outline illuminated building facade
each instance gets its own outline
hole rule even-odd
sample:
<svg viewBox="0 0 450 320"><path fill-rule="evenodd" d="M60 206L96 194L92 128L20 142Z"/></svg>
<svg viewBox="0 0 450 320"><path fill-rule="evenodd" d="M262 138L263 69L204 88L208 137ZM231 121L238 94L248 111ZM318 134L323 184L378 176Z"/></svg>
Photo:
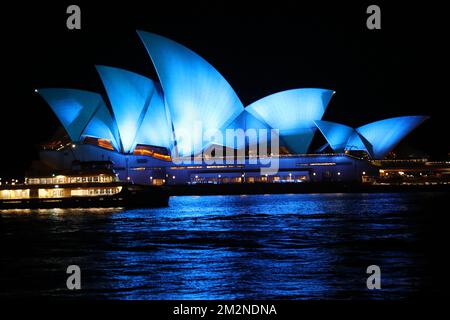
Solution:
<svg viewBox="0 0 450 320"><path fill-rule="evenodd" d="M376 171L367 159L382 159L410 132L425 120L425 116L406 116L377 121L355 129L345 125L321 120L335 91L326 89L312 88L291 89L266 96L245 107L231 86L217 70L204 59L189 49L169 39L147 32L137 31L152 61L158 76L159 82L130 71L108 66L95 66L105 89L105 98L97 93L79 90L58 88L37 90L53 110L67 133L69 140L52 146L41 151L41 161L51 168L60 170L69 169L74 161L111 161L120 179L142 184L252 183L256 182L279 183L300 183L312 181L358 181ZM271 141L275 136L262 136L259 129L276 129L276 137L279 142L279 150L270 150L269 156L276 156L279 162L278 173L267 175L260 172L261 164L251 162L252 157L264 157L258 153L253 154L248 150L253 142L248 140L238 141L220 140L214 135L206 139L192 129L195 124L201 125L204 132L220 132L225 136L228 129L247 131L253 129L257 130L256 143L261 140ZM210 165L202 153L214 146L237 151L244 150L245 161L239 162L237 156L234 161ZM310 154L311 142L316 134L322 134L333 153ZM199 156L201 161L191 164L179 164L174 160ZM355 157L355 151L361 152Z"/></svg>

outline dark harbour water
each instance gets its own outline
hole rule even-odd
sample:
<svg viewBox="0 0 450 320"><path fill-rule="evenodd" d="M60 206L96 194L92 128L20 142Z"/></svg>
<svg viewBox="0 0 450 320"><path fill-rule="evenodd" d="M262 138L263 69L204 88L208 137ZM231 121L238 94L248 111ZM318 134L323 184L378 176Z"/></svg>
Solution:
<svg viewBox="0 0 450 320"><path fill-rule="evenodd" d="M442 241L446 238L444 231L448 226L444 220L449 193L384 194L317 194L229 196L187 196L171 198L169 207L157 209L87 209L17 210L0 211L1 252L0 261L0 298L23 297L113 299L381 299L393 300L422 297L432 298L440 294L439 287L443 255L449 252ZM72 264L79 265L82 271L82 291L69 291L66 287L66 267ZM382 290L370 291L366 288L366 267L372 264L380 265L382 274Z"/></svg>

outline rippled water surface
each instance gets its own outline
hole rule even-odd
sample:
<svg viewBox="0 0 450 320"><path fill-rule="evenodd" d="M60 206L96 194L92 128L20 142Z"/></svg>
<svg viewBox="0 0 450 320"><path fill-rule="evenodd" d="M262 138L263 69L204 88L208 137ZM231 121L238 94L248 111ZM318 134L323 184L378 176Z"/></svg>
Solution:
<svg viewBox="0 0 450 320"><path fill-rule="evenodd" d="M417 193L413 194L320 194L221 196L187 196L171 198L169 207L154 209L87 209L17 210L0 211L1 223L1 256L0 295L4 297L33 297L37 296L69 298L74 297L114 299L401 299L416 295L430 295L435 291L432 264L438 255L433 222L440 213L440 206L446 203L448 194ZM380 265L382 272L382 290L374 292L366 289L366 267L372 264ZM66 267L73 264L79 265L82 271L82 290L74 292L66 289Z"/></svg>

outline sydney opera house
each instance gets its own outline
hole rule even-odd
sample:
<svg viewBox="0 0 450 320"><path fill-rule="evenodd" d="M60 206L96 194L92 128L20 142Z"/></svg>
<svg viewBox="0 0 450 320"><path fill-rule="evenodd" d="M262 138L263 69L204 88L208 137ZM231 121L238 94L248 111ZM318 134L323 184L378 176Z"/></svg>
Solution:
<svg viewBox="0 0 450 320"><path fill-rule="evenodd" d="M312 181L358 181L379 173L372 160L385 158L405 136L426 120L425 116L404 116L381 120L355 128L321 119L335 92L327 89L299 88L275 93L244 106L231 86L217 70L200 56L182 45L159 35L137 31L147 51L158 76L157 80L115 67L98 65L96 69L104 87L105 97L101 93L65 88L44 88L35 90L51 107L66 132L43 147L40 154L41 162L54 170L68 170L77 162L109 162L121 180L142 184L249 183L256 182L279 183L300 183ZM216 135L207 139L192 128L200 124L204 131L222 132L224 137L229 129L246 131L253 128L258 134L256 138L218 140ZM274 165L262 160L277 160L277 170L269 174L262 172L261 167ZM223 161L207 161L212 149L223 152ZM253 147L261 140L268 141L270 151L263 155L261 150ZM319 148L311 148L313 138L318 135L327 143Z"/></svg>

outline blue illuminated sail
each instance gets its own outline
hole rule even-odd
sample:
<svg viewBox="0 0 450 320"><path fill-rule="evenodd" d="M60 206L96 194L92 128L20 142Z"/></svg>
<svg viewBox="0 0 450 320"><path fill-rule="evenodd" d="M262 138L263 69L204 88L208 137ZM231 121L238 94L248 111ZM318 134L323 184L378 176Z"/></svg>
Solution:
<svg viewBox="0 0 450 320"><path fill-rule="evenodd" d="M345 150L352 151L366 151L372 158L373 156L373 149L371 144L355 130L354 130L352 134L350 136L348 140L346 145Z"/></svg>
<svg viewBox="0 0 450 320"><path fill-rule="evenodd" d="M255 144L259 142L261 138L270 141L270 134L271 127L266 123L256 118L246 110L244 109L238 117L236 117L232 123L228 125L226 129L236 130L240 129L249 134L244 143L242 140L235 139L234 146L235 144L235 149L240 149L244 148L247 144ZM253 129L256 134L256 138L253 142L249 137L252 137L252 132L249 131ZM260 134L265 134L261 129L266 130L266 135L260 137ZM224 135L226 134L224 131Z"/></svg>
<svg viewBox="0 0 450 320"><path fill-rule="evenodd" d="M108 96L119 132L123 148L123 152L128 153L132 152L136 144L136 136L148 109L160 104L161 97L159 93L155 88L155 84L152 80L138 74L125 70L117 68L104 66L97 66L97 70L103 83Z"/></svg>
<svg viewBox="0 0 450 320"><path fill-rule="evenodd" d="M82 133L82 137L88 136L98 138L104 139L108 139L111 143L115 150L120 151L121 149L120 142L120 138L117 126L112 117L110 112L107 107L103 100L101 105L100 105Z"/></svg>
<svg viewBox="0 0 450 320"><path fill-rule="evenodd" d="M68 134L71 140L75 142L79 141L81 134L96 111L104 102L101 96L96 93L82 90L57 88L47 88L45 89L39 89L38 92L50 106L53 111L56 115Z"/></svg>
<svg viewBox="0 0 450 320"><path fill-rule="evenodd" d="M162 147L169 149L173 146L171 125L167 114L164 102L162 90L159 84L155 82L155 90L156 88L155 96L142 121L135 140L136 144L141 144Z"/></svg>
<svg viewBox="0 0 450 320"><path fill-rule="evenodd" d="M254 116L270 125L274 129L279 129L281 137L293 153L306 153L316 130L316 126L313 120L320 120L322 117L334 92L332 90L309 88L304 89L295 89L279 92L265 97L247 106L246 110Z"/></svg>
<svg viewBox="0 0 450 320"><path fill-rule="evenodd" d="M171 118L177 143L177 151L180 156L188 156L199 153L211 141L203 141L202 136L193 134L195 126L201 126L204 132L222 130L238 116L243 109L243 105L230 85L219 72L201 57L189 49L167 38L149 32L137 31L155 67L163 89L165 99Z"/></svg>
<svg viewBox="0 0 450 320"><path fill-rule="evenodd" d="M327 141L330 146L335 152L342 153L345 149L347 145L349 139L355 131L350 127L342 124L321 120L316 120L315 123Z"/></svg>
<svg viewBox="0 0 450 320"><path fill-rule="evenodd" d="M396 117L378 121L367 124L356 129L359 134L370 143L373 150L372 153L372 157L378 159L383 159L389 152L393 150L398 143L407 135L427 119L429 117L423 116L403 116L401 117Z"/></svg>

